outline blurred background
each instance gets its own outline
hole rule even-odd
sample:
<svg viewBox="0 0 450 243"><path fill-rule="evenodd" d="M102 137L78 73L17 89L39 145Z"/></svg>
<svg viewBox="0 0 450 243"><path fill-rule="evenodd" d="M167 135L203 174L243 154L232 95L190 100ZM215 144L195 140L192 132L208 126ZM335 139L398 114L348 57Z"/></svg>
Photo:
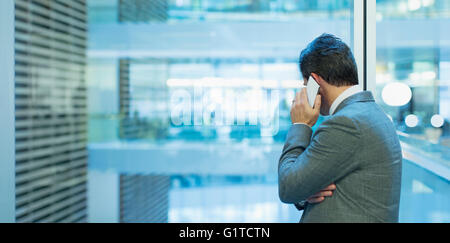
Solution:
<svg viewBox="0 0 450 243"><path fill-rule="evenodd" d="M298 60L299 53L311 41L322 33L334 34L353 47L353 0L15 0L16 198L16 222L298 222L301 216L294 206L281 204L278 197L277 174L278 159L290 124L290 105L296 91L301 88ZM376 98L396 127L403 147L404 157L400 214L400 222L450 222L450 31L450 1L444 0L377 0L377 17Z"/></svg>

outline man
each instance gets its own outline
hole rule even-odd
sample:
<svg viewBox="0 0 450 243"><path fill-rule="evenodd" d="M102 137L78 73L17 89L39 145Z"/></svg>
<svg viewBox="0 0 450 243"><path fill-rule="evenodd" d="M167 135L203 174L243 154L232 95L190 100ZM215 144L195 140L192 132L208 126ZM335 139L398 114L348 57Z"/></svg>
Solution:
<svg viewBox="0 0 450 243"><path fill-rule="evenodd" d="M356 63L349 47L334 35L324 34L312 42L300 55L300 69L306 85L310 76L319 84L320 90L313 107L308 103L306 88L297 94L291 109L291 119L293 124L288 133L286 142L279 163L279 195L282 202L304 207L304 211L301 222L398 222L401 179L402 155L398 137L392 123L380 107L376 104L371 92L360 91ZM319 126L313 135L312 128L317 122L319 114L331 116Z"/></svg>

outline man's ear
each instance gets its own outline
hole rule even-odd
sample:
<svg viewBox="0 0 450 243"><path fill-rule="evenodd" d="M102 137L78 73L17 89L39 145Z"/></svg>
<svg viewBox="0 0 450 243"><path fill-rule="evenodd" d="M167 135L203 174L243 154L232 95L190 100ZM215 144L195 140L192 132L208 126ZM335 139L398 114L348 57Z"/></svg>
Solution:
<svg viewBox="0 0 450 243"><path fill-rule="evenodd" d="M311 75L314 79L319 85L320 86L322 87L325 81L318 75L315 73L311 73Z"/></svg>

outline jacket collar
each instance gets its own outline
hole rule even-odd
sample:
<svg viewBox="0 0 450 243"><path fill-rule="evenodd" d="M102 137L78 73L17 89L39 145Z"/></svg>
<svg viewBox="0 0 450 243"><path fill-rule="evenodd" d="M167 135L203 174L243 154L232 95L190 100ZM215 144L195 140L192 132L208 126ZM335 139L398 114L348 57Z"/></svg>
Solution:
<svg viewBox="0 0 450 243"><path fill-rule="evenodd" d="M362 91L361 87L357 85L356 85L347 89L338 96L332 104L330 108L329 114L332 115L336 112L337 107L346 99Z"/></svg>
<svg viewBox="0 0 450 243"><path fill-rule="evenodd" d="M353 95L344 100L336 109L334 114L335 114L345 107L353 103L362 102L375 102L372 92L368 91L364 91Z"/></svg>

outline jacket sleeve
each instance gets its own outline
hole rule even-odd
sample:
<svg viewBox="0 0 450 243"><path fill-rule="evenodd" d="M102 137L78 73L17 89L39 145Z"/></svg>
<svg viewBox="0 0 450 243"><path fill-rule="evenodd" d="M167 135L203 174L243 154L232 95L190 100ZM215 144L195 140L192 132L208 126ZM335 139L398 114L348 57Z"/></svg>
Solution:
<svg viewBox="0 0 450 243"><path fill-rule="evenodd" d="M354 154L358 149L362 142L360 130L355 122L348 118L340 116L336 116L326 121L320 126L312 138L312 129L305 125L293 125L288 132L287 139L279 163L278 171L279 189L279 196L282 202L292 204L305 200L329 185L336 182L358 168L358 162L352 159Z"/></svg>

